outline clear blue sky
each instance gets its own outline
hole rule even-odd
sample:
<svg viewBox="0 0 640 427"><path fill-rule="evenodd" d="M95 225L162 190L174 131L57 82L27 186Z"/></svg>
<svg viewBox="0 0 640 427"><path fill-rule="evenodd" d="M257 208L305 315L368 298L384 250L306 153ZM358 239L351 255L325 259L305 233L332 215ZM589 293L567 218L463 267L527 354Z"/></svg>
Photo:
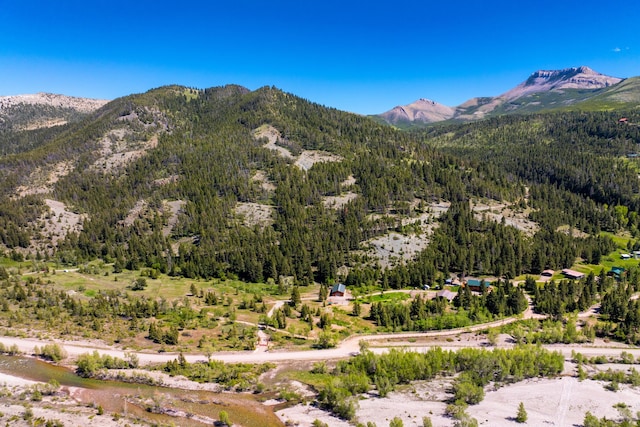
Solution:
<svg viewBox="0 0 640 427"><path fill-rule="evenodd" d="M43 92L111 99L170 83L202 88L234 83L253 89L269 84L321 104L363 114L379 113L424 96L453 107L472 97L498 95L526 79L533 71L585 65L605 74L620 77L640 76L640 37L637 5L632 2L581 0L539 0L535 2L477 0L453 1L358 1L312 0L152 1L144 0L120 2L97 0L0 0L0 95Z"/></svg>

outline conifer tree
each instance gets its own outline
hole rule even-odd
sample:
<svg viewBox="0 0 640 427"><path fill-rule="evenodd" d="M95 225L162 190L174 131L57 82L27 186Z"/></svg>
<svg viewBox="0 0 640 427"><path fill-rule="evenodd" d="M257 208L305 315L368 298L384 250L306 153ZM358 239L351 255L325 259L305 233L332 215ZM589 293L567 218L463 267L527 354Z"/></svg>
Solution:
<svg viewBox="0 0 640 427"><path fill-rule="evenodd" d="M524 406L523 402L520 402L518 408L516 419L517 423L524 423L528 420L528 415Z"/></svg>

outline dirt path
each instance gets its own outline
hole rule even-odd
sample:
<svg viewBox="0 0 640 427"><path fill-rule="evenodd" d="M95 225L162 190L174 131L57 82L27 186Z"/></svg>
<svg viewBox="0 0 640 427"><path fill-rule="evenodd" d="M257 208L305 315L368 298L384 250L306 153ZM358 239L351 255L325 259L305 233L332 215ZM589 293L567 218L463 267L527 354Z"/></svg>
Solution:
<svg viewBox="0 0 640 427"><path fill-rule="evenodd" d="M403 346L409 350L424 351L436 346L441 347L446 350L455 350L465 347L478 347L479 341L456 342L455 345L443 346L438 343L415 344L415 339L446 337L453 337L460 334L476 332L509 324L522 319L539 318L546 317L534 312L530 301L529 307L522 315L462 328L435 331L360 335L354 335L340 342L335 348L319 350L269 351L265 345L263 351L239 352L219 352L212 355L213 359L228 363L253 363L325 360L346 358L360 351L360 341L376 342L376 346L372 351L382 353L393 347ZM177 353L134 352L107 346L96 342L71 342L54 340L66 350L70 358L74 359L81 354L95 351L115 357L124 358L126 353L136 353L141 364L164 363L177 358ZM622 350L640 358L640 348L631 348L622 344L610 343L598 346L590 345L565 345L561 344L545 345L545 348L562 352L566 357L570 357L573 351L579 352L588 357L601 356L618 356ZM51 343L51 341L30 338L0 337L0 343L8 347L15 345L24 353L31 354L35 346L40 346ZM190 363L208 360L204 354L186 354L185 357ZM281 300L276 302L269 312L269 316L286 302ZM265 332L259 331L258 335L261 341L269 337ZM501 347L510 347L514 344L502 343ZM395 343L384 343L393 339ZM595 310L595 305L587 311Z"/></svg>
<svg viewBox="0 0 640 427"><path fill-rule="evenodd" d="M572 393L573 386L574 382L562 382L562 392L560 400L558 404L557 415L557 419L558 425L565 425L564 423L568 409L569 403Z"/></svg>
<svg viewBox="0 0 640 427"><path fill-rule="evenodd" d="M287 301L281 300L279 300L275 302L273 307L271 308L267 314L267 317L272 317L274 312L278 309L282 307Z"/></svg>
<svg viewBox="0 0 640 427"><path fill-rule="evenodd" d="M376 353L386 352L389 348L401 346L406 343L405 349L422 352L436 346L441 347L446 350L455 350L466 347L478 347L479 341L458 342L454 345L443 346L438 343L428 343L421 345L409 341L418 338L428 338L452 336L467 332L475 332L492 327L496 327L516 321L519 318L509 318L485 324L452 330L408 333L397 333L353 336L343 341L336 347L331 349L300 351L223 352L212 354L213 359L228 363L259 363L274 362L328 360L346 358L359 352L361 340L378 342L378 346L371 349ZM573 351L579 352L588 357L601 356L618 356L622 350L640 358L640 348L631 348L613 343L607 346L563 345L549 345L543 346L550 350L559 351L566 357L570 357ZM56 342L66 350L70 358L74 359L81 354L88 353L95 350L102 354L107 354L114 357L125 358L125 351L94 343L82 342L67 342L57 340ZM15 345L23 352L31 354L35 346L41 346L52 342L48 341L26 338L8 337L1 337L0 342L7 347ZM136 354L141 364L165 363L178 357L177 353L127 352ZM207 360L205 355L199 354L186 354L185 357L190 363ZM401 343L384 344L384 340L401 339ZM500 344L504 347L510 347L514 344Z"/></svg>

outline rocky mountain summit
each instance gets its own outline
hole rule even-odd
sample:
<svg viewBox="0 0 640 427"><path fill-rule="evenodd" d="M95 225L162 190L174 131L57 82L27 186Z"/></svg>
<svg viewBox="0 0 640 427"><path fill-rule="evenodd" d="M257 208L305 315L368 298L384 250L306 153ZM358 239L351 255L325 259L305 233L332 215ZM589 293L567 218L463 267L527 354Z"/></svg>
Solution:
<svg viewBox="0 0 640 427"><path fill-rule="evenodd" d="M82 113L89 113L101 107L110 101L104 100L75 97L63 95L47 93L38 93L36 94L30 94L7 96L0 96L0 114L5 112L19 105L44 105L53 107L73 109Z"/></svg>
<svg viewBox="0 0 640 427"><path fill-rule="evenodd" d="M108 103L110 101L46 93L5 96L0 97L0 129L25 130L31 130L56 126L75 121L85 115L89 114Z"/></svg>
<svg viewBox="0 0 640 427"><path fill-rule="evenodd" d="M599 89L615 85L624 79L609 76L596 72L590 68L585 66L581 66L560 70L540 70L535 72L524 82L499 97L510 100L519 98L532 93L566 89Z"/></svg>
<svg viewBox="0 0 640 427"><path fill-rule="evenodd" d="M455 108L449 107L431 100L421 98L413 103L405 106L397 106L391 110L381 115L387 122L395 123L404 121L407 122L420 121L428 123L441 121L451 119L455 114Z"/></svg>
<svg viewBox="0 0 640 427"><path fill-rule="evenodd" d="M388 123L396 125L428 124L448 120L466 121L480 119L493 115L538 111L545 109L562 107L579 103L602 93L602 91L617 85L625 79L608 76L597 72L586 66L582 66L558 70L540 70L532 73L528 79L506 92L496 97L483 97L473 98L456 107L450 107L423 98L411 104L404 106L396 106L391 110L377 116Z"/></svg>

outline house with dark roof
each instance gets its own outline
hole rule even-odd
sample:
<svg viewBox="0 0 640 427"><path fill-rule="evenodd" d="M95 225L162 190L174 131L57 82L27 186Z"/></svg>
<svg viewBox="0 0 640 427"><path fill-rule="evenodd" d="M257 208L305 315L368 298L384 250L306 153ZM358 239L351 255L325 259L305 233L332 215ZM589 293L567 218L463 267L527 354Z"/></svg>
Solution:
<svg viewBox="0 0 640 427"><path fill-rule="evenodd" d="M552 277L554 275L555 271L550 269L545 269L541 274L541 276L548 277Z"/></svg>
<svg viewBox="0 0 640 427"><path fill-rule="evenodd" d="M346 287L343 283L338 283L333 286L330 291L330 295L328 296L335 297L345 297Z"/></svg>

